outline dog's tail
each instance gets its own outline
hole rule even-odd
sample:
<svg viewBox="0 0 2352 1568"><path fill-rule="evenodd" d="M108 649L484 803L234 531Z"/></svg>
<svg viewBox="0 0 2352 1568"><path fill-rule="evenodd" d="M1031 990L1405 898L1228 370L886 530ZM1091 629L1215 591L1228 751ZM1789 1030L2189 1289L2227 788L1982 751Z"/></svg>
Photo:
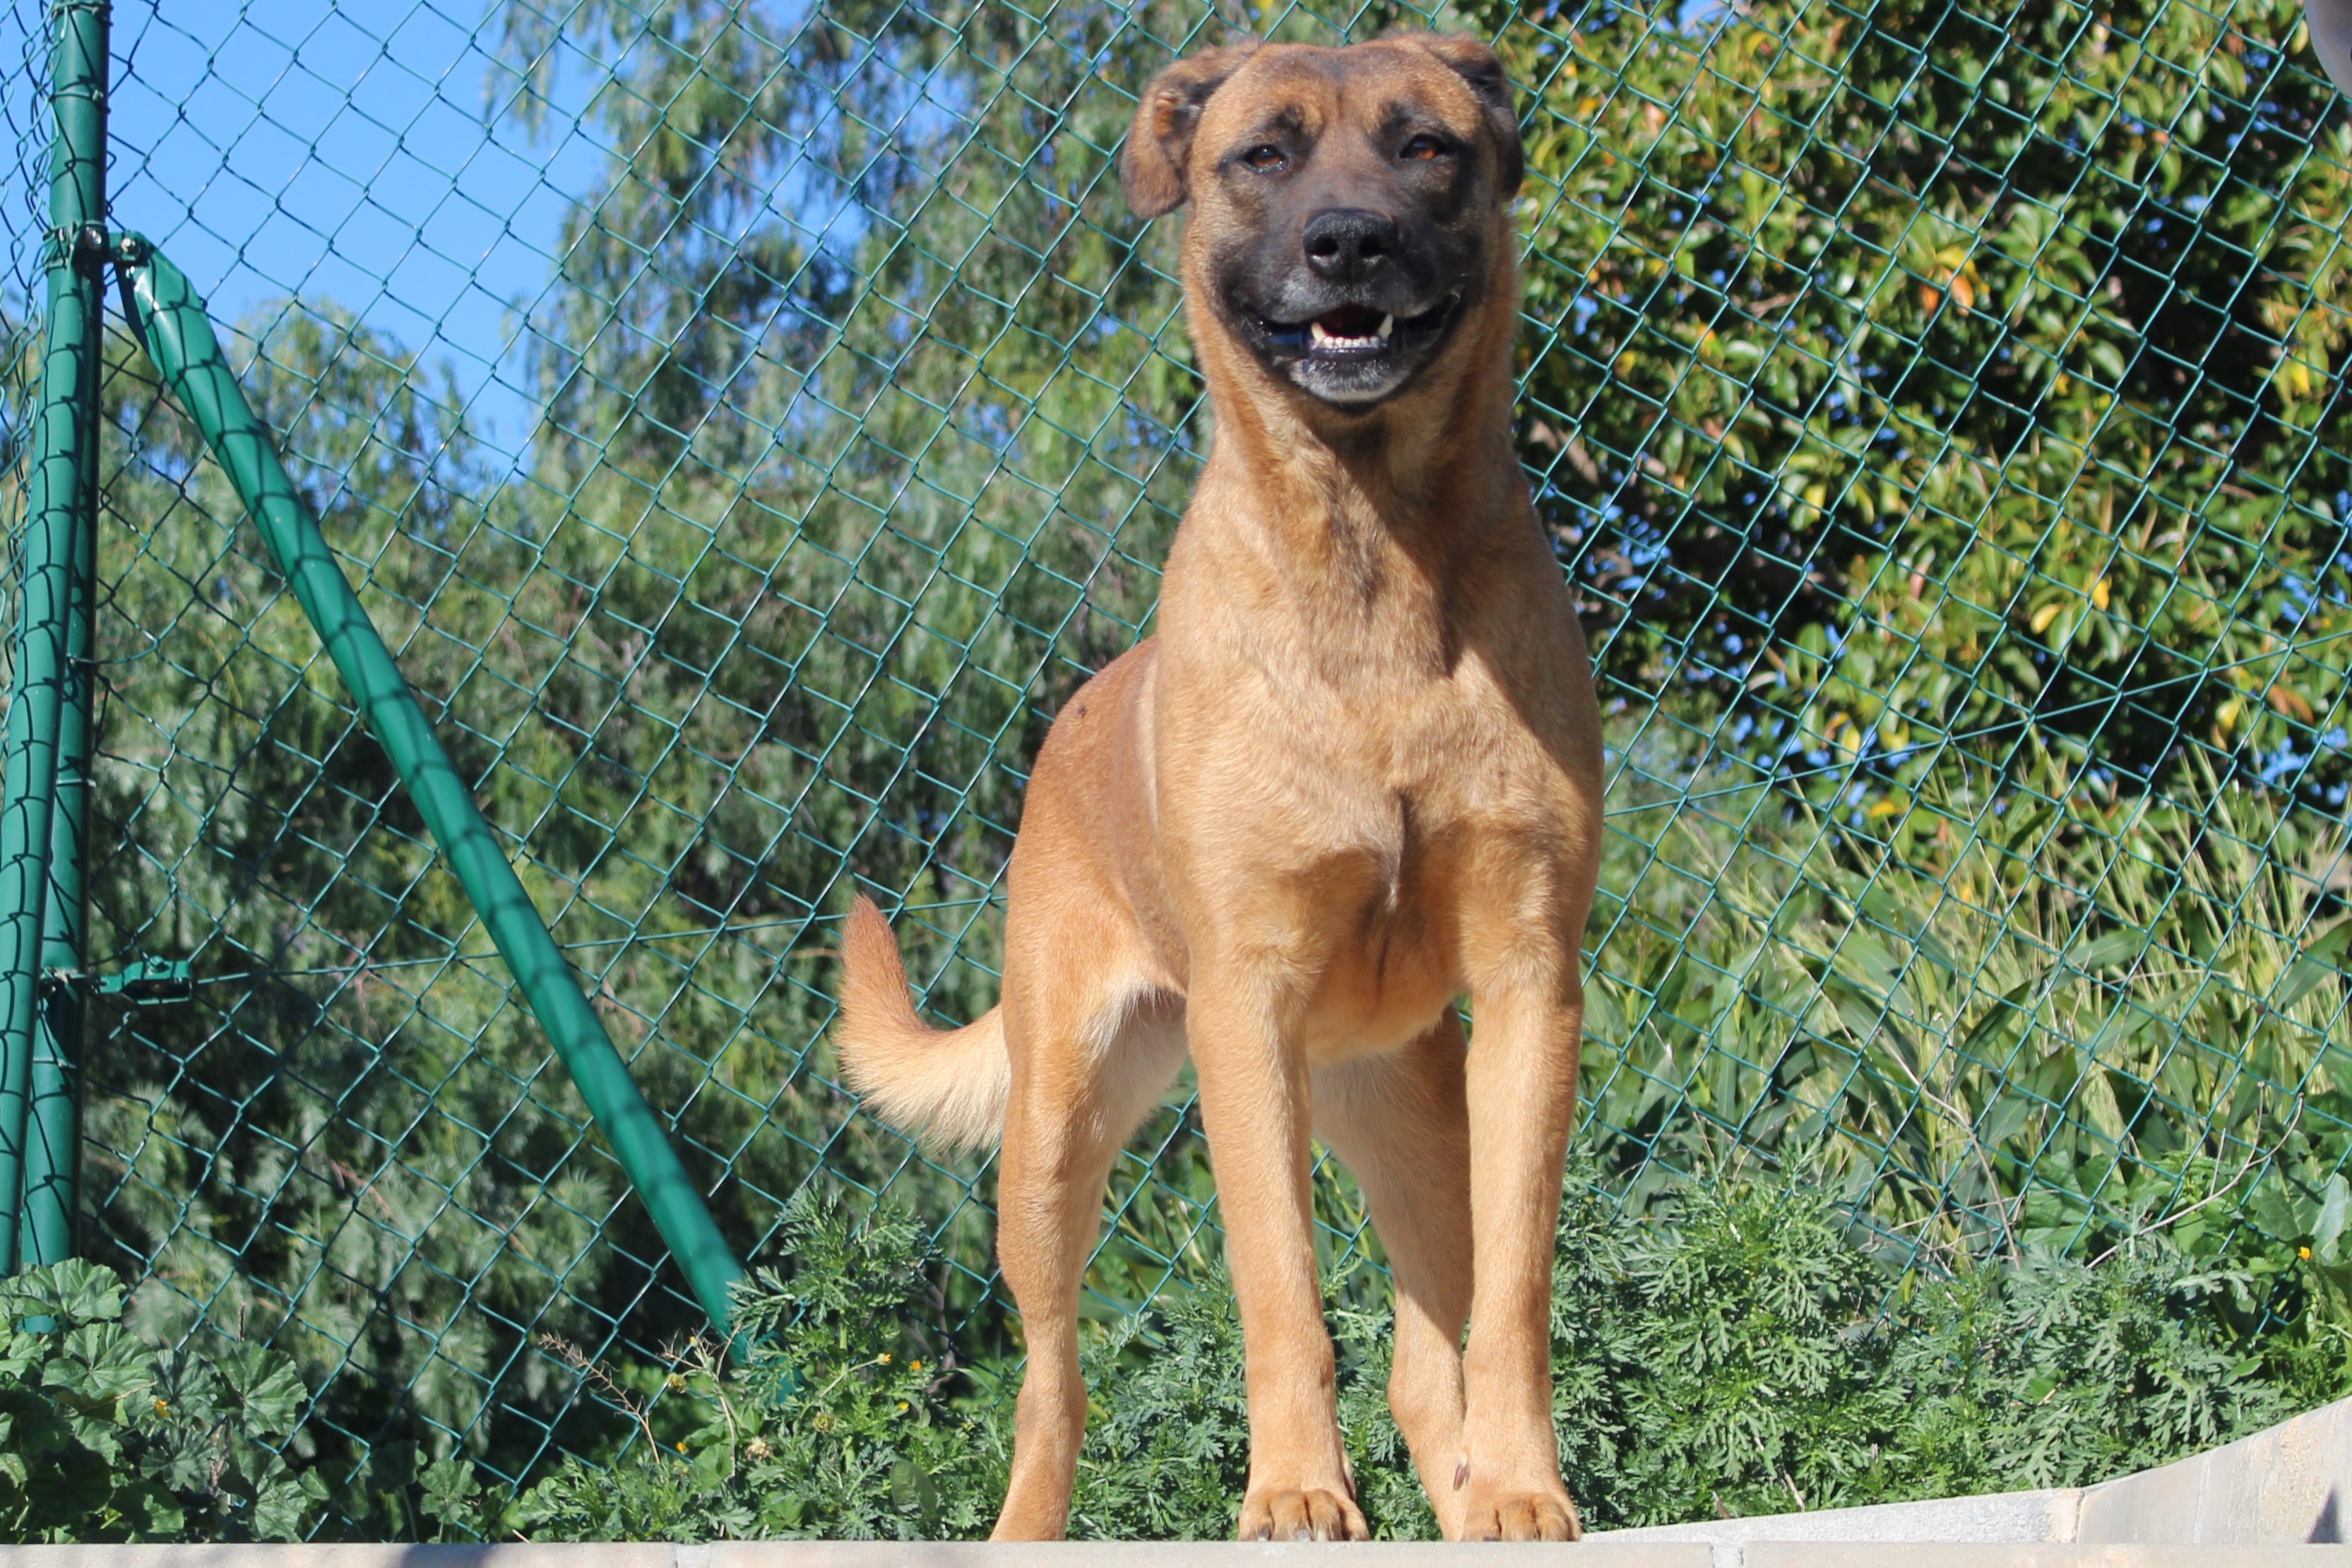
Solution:
<svg viewBox="0 0 2352 1568"><path fill-rule="evenodd" d="M849 915L842 947L845 964L835 1042L846 1081L874 1114L941 1149L976 1150L992 1147L1001 1136L1012 1078L1001 1004L966 1027L946 1031L926 1025L914 1010L899 951L888 923L872 900L860 895Z"/></svg>

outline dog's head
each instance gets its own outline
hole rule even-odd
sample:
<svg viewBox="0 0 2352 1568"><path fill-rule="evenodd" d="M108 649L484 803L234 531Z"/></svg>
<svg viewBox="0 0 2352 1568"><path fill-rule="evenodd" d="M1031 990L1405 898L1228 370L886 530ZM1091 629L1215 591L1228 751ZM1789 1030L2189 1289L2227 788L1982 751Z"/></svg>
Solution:
<svg viewBox="0 0 2352 1568"><path fill-rule="evenodd" d="M1365 411L1393 396L1444 355L1509 273L1507 204L1522 179L1521 142L1508 88L1495 53L1475 39L1413 32L1343 48L1245 44L1214 49L1169 67L1144 91L1121 163L1122 184L1135 212L1152 218L1191 202L1187 279L1218 328L1271 374L1339 410Z"/></svg>

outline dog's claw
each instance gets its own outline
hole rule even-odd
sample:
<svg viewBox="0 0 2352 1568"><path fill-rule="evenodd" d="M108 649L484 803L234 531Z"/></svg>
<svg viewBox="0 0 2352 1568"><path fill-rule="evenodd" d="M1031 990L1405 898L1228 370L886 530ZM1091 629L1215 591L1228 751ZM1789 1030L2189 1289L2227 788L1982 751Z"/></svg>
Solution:
<svg viewBox="0 0 2352 1568"><path fill-rule="evenodd" d="M1573 1502L1563 1495L1521 1494L1490 1499L1471 1507L1465 1518L1464 1536L1469 1540L1524 1542L1565 1542L1580 1540L1583 1531Z"/></svg>
<svg viewBox="0 0 2352 1568"><path fill-rule="evenodd" d="M1368 1522L1350 1497L1330 1489L1271 1489L1253 1492L1244 1499L1237 1537L1244 1541L1293 1540L1309 1542L1337 1542L1370 1540Z"/></svg>
<svg viewBox="0 0 2352 1568"><path fill-rule="evenodd" d="M1465 1456L1458 1461L1453 1479L1453 1489L1459 1491L1466 1484L1469 1474L1469 1461Z"/></svg>

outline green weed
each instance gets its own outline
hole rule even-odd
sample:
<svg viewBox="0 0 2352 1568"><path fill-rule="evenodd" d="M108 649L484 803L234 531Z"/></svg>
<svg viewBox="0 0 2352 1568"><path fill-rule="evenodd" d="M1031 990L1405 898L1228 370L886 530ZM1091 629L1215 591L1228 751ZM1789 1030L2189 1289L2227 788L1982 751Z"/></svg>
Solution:
<svg viewBox="0 0 2352 1568"><path fill-rule="evenodd" d="M147 1346L123 1327L123 1287L111 1272L76 1259L0 1279L0 1542L293 1540L328 1493L321 1475L291 1469L274 1446L293 1430L309 1398L289 1359L254 1345L232 1345L212 1355Z"/></svg>
<svg viewBox="0 0 2352 1568"><path fill-rule="evenodd" d="M1676 1188L1647 1219L1630 1219L1588 1172L1571 1182L1556 1279L1553 1332L1562 1461L1590 1525L1600 1529L2095 1481L2227 1441L2352 1387L2341 1322L2322 1307L2263 1325L2257 1300L2304 1287L2236 1259L2194 1259L2157 1236L2090 1264L2037 1248L1947 1278L1892 1273L1874 1258L1874 1238L1820 1186L1796 1179L1727 1177ZM706 1340L663 1369L593 1370L635 1421L594 1464L575 1456L504 1510L484 1507L479 1527L545 1540L963 1536L983 1531L1001 1496L1009 1442L1011 1364L960 1374L927 1327L929 1253L916 1227L887 1215L861 1224L804 1201L795 1208L793 1268L758 1274L740 1295L746 1330L775 1331L775 1344L730 1371ZM1071 1522L1081 1538L1207 1539L1230 1533L1247 1472L1242 1342L1230 1290L1213 1277L1103 1329L1087 1355L1093 1405ZM1381 1536L1426 1539L1435 1528L1384 1401L1390 1318L1381 1309L1334 1309L1342 1416L1362 1503ZM631 1379L678 1396L657 1405L622 1393Z"/></svg>
<svg viewBox="0 0 2352 1568"><path fill-rule="evenodd" d="M724 1347L706 1336L691 1342L656 1375L583 1367L634 1422L620 1458L602 1468L571 1457L506 1510L502 1526L541 1540L677 1540L814 1537L914 1539L983 1533L1003 1486L1003 1448L996 1425L955 1408L953 1351L924 1323L932 1255L919 1228L903 1216L884 1214L862 1223L805 1194L789 1208L779 1234L787 1263L758 1271L736 1287L740 1360L730 1368Z"/></svg>

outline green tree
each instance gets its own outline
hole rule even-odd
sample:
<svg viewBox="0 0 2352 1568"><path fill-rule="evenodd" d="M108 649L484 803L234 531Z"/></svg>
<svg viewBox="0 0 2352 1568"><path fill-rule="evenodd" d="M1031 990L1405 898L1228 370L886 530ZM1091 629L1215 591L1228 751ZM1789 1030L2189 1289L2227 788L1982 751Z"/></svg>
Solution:
<svg viewBox="0 0 2352 1568"><path fill-rule="evenodd" d="M1915 778L1956 746L2004 762L2030 729L2140 782L2168 782L2199 749L2228 773L2319 792L2341 789L2346 454L2335 440L2342 231L2352 195L2352 125L2310 58L2297 5L2252 0L2217 12L2173 3L1833 5L1774 0L1685 26L1675 6L1474 5L1532 100L1529 310L1544 328L1528 374L1528 450L1593 616L1623 625L1603 661L1632 695L1697 681L1720 699L1709 721L1754 726L1736 749L1768 763L1869 760L1882 772Z"/></svg>

